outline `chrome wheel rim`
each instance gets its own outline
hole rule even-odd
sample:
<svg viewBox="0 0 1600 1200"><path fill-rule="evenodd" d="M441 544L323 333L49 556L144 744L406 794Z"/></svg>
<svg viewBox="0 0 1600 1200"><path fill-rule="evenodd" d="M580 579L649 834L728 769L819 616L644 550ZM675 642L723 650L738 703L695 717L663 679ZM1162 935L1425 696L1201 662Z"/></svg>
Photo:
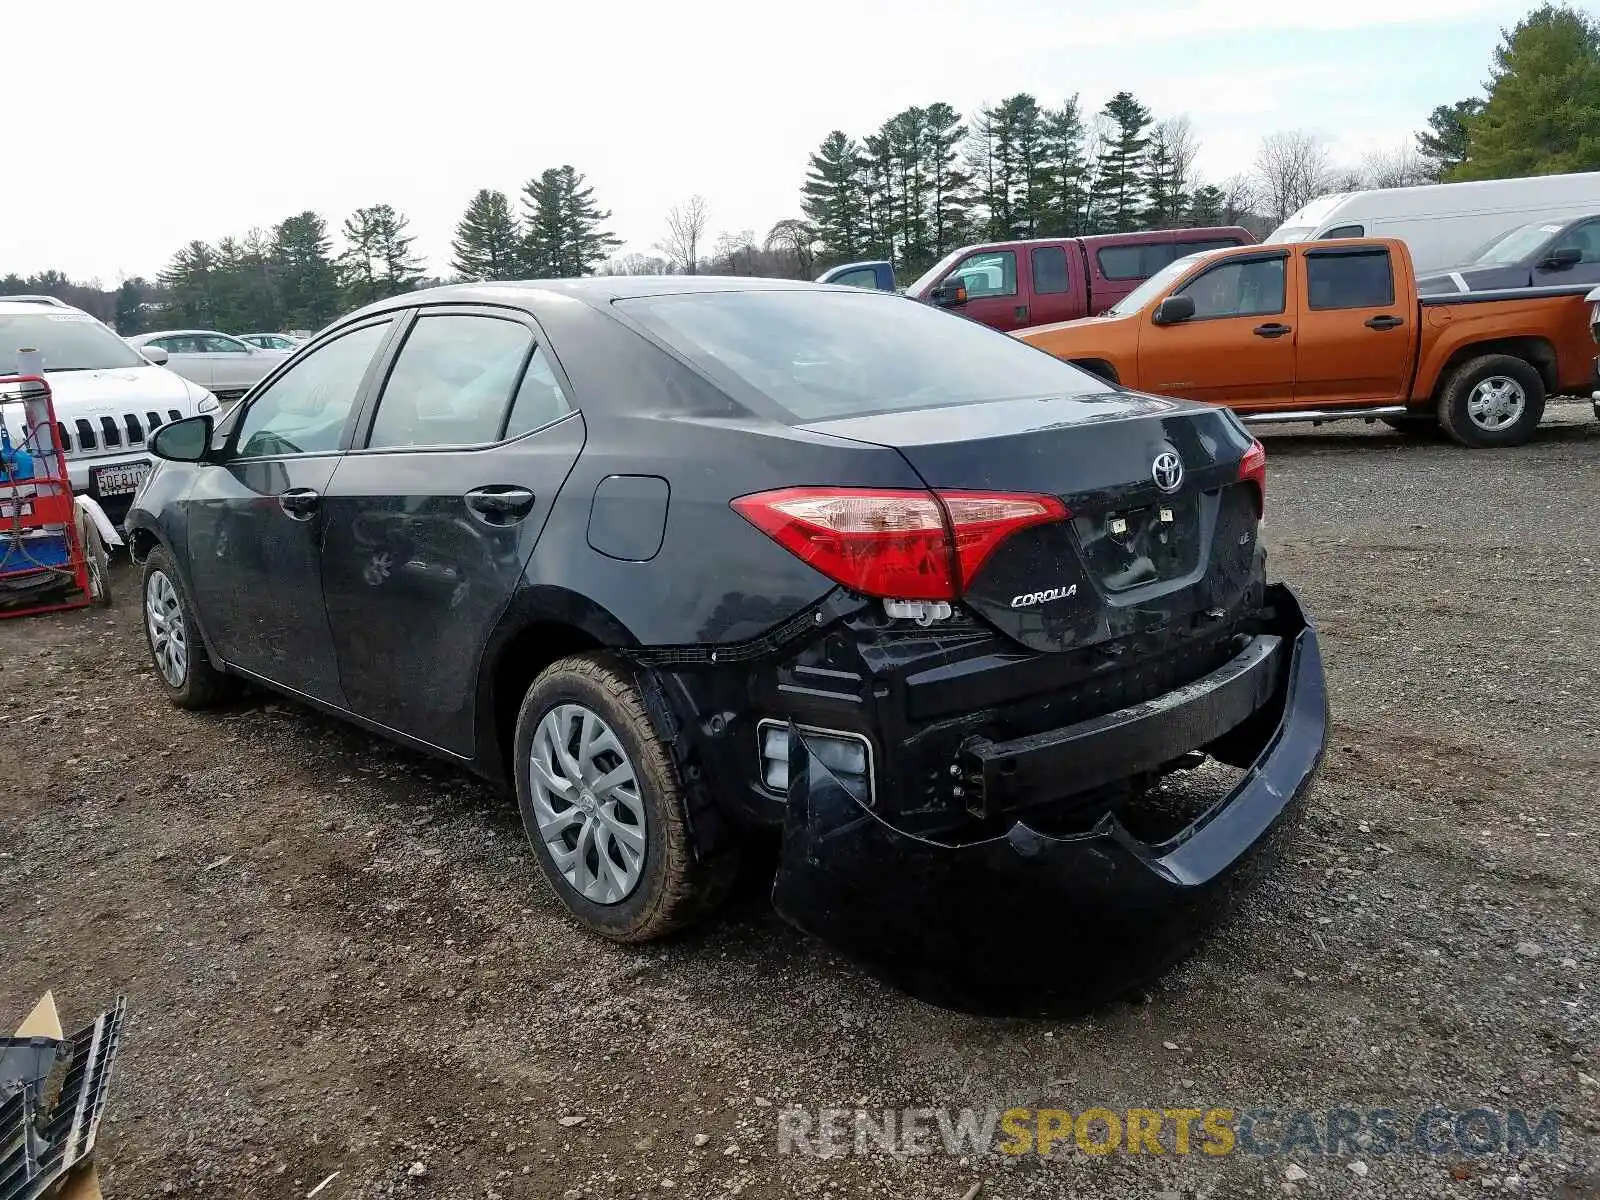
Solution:
<svg viewBox="0 0 1600 1200"><path fill-rule="evenodd" d="M162 571L153 571L146 584L146 620L154 660L165 681L174 688L183 686L187 670L188 652L183 614L177 591L169 578Z"/></svg>
<svg viewBox="0 0 1600 1200"><path fill-rule="evenodd" d="M601 717L580 704L563 704L547 712L537 726L530 754L530 783L538 834L557 871L572 889L596 905L619 904L637 888L644 869L647 847L647 816L635 769L615 732Z"/></svg>
<svg viewBox="0 0 1600 1200"><path fill-rule="evenodd" d="M1479 382L1469 394L1467 405L1468 415L1474 425L1488 432L1499 432L1514 424L1522 417L1527 405L1526 391L1517 380L1503 376L1492 376Z"/></svg>

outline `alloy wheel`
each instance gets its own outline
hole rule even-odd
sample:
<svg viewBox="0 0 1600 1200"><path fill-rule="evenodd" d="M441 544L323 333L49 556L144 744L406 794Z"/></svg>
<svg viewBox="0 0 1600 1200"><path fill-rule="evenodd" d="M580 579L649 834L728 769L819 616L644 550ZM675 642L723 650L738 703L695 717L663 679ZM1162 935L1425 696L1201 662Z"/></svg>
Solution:
<svg viewBox="0 0 1600 1200"><path fill-rule="evenodd" d="M172 688L182 688L186 677L188 665L188 650L183 612L175 586L163 571L152 571L146 584L146 620L154 660L164 679Z"/></svg>
<svg viewBox="0 0 1600 1200"><path fill-rule="evenodd" d="M1487 432L1499 432L1515 424L1522 416L1526 408L1527 400L1524 388L1518 381L1506 376L1491 376L1479 382L1468 395L1467 412L1474 425Z"/></svg>
<svg viewBox="0 0 1600 1200"><path fill-rule="evenodd" d="M540 837L554 865L569 886L589 901L602 905L620 904L636 889L642 875L647 851L647 816L635 768L612 728L598 715L581 704L561 704L544 714L536 730L530 754L530 778L534 812Z"/></svg>

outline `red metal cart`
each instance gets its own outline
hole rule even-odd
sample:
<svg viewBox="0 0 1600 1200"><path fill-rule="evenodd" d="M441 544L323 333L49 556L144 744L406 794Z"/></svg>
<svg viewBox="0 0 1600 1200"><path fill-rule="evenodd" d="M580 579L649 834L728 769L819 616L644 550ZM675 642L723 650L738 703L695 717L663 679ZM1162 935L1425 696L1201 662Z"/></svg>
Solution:
<svg viewBox="0 0 1600 1200"><path fill-rule="evenodd" d="M84 543L48 382L39 375L0 376L0 416L14 451L21 450L32 460L32 472L17 467L17 458L0 456L0 618L84 607L107 594L98 562L93 570Z"/></svg>

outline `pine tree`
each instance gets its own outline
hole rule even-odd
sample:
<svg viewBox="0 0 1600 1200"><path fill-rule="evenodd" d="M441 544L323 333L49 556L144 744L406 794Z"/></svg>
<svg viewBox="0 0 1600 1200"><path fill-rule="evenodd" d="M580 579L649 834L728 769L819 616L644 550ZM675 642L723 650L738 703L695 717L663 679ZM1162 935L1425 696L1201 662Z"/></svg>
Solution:
<svg viewBox="0 0 1600 1200"><path fill-rule="evenodd" d="M972 181L973 193L979 212L974 218L977 229L985 239L993 240L1005 236L1003 231L1008 223L1008 200L1001 186L1000 163L997 148L998 137L993 109L985 108L980 110L963 145L962 162Z"/></svg>
<svg viewBox="0 0 1600 1200"><path fill-rule="evenodd" d="M316 330L327 324L339 311L340 301L338 274L331 257L332 247L323 218L314 211L306 210L281 222L273 229L270 255L275 268L282 320L285 328Z"/></svg>
<svg viewBox="0 0 1600 1200"><path fill-rule="evenodd" d="M1046 211L1040 233L1045 236L1077 236L1083 232L1089 197L1089 165L1085 157L1085 130L1078 99L1075 94L1059 108L1045 112L1043 118L1041 157L1043 171L1047 184Z"/></svg>
<svg viewBox="0 0 1600 1200"><path fill-rule="evenodd" d="M1197 187L1194 192L1190 204L1189 219L1194 227L1218 226L1226 223L1225 218L1226 195L1221 188L1208 184Z"/></svg>
<svg viewBox="0 0 1600 1200"><path fill-rule="evenodd" d="M113 325L121 336L128 337L144 331L146 326L145 315L143 306L148 300L151 290L150 284L143 277L136 276L124 279L115 293Z"/></svg>
<svg viewBox="0 0 1600 1200"><path fill-rule="evenodd" d="M1049 178L1043 115L1034 96L1019 92L983 114L992 138L993 184L990 217L990 237L1022 238L1033 237L1048 220Z"/></svg>
<svg viewBox="0 0 1600 1200"><path fill-rule="evenodd" d="M548 169L527 183L523 190L524 216L521 271L532 278L564 278L593 274L621 242L602 226L612 215L599 209L593 198L593 190L570 164Z"/></svg>
<svg viewBox="0 0 1600 1200"><path fill-rule="evenodd" d="M801 210L817 231L820 262L827 266L864 257L868 239L867 199L863 185L863 155L861 146L841 131L831 131L810 158L808 174L802 189Z"/></svg>
<svg viewBox="0 0 1600 1200"><path fill-rule="evenodd" d="M925 219L928 242L928 265L965 241L968 233L971 201L970 197L971 177L959 166L958 149L967 137L967 130L958 112L946 102L936 102L925 109L925 129L922 153L921 173L927 189L927 213Z"/></svg>
<svg viewBox="0 0 1600 1200"><path fill-rule="evenodd" d="M480 189L472 199L457 227L453 243L454 259L451 267L466 280L507 280L517 278L520 273L522 234L506 194L498 190Z"/></svg>
<svg viewBox="0 0 1600 1200"><path fill-rule="evenodd" d="M1146 131L1152 123L1150 111L1129 92L1121 91L1108 101L1103 110L1114 126L1099 156L1097 189L1104 217L1111 231L1119 232L1136 230L1145 203L1143 173L1149 142Z"/></svg>
<svg viewBox="0 0 1600 1200"><path fill-rule="evenodd" d="M1491 179L1600 169L1600 22L1569 7L1544 4L1504 34L1493 60L1488 100L1480 114L1465 121L1468 134L1467 158L1450 172L1451 179Z"/></svg>
<svg viewBox="0 0 1600 1200"><path fill-rule="evenodd" d="M411 290L421 276L421 263L412 257L410 249L414 239L406 234L407 220L386 203L358 209L346 220L343 231L348 246L337 262L346 303L356 307Z"/></svg>
<svg viewBox="0 0 1600 1200"><path fill-rule="evenodd" d="M1468 123L1482 112L1485 102L1480 98L1473 97L1448 105L1441 105L1435 108L1429 118L1429 129L1415 134L1418 153L1429 163L1435 178L1441 180L1447 177L1466 160L1469 143Z"/></svg>
<svg viewBox="0 0 1600 1200"><path fill-rule="evenodd" d="M168 319L175 324L205 328L216 325L216 307L214 299L216 254L204 241L194 240L175 253L172 261L159 277L168 292L166 310Z"/></svg>

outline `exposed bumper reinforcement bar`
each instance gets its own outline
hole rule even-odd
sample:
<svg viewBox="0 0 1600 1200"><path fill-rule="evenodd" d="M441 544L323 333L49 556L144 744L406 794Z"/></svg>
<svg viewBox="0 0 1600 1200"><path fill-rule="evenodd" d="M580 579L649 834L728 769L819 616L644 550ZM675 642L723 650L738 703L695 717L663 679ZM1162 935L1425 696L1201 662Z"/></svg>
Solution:
<svg viewBox="0 0 1600 1200"><path fill-rule="evenodd" d="M1016 1014L1079 1011L1149 981L1190 951L1289 820L1309 789L1323 755L1329 716L1318 639L1289 590L1272 586L1267 595L1280 645L1262 660L1274 665L1266 700L1223 736L1228 760L1250 764L1237 786L1184 829L1160 844L1143 843L1110 813L1084 833L1052 837L1018 821L1003 835L960 844L937 842L897 829L862 804L811 754L802 732L792 728L788 811L772 901L794 925L831 944L871 973L929 1002L974 1012ZM1112 722L1105 737L1126 737L1136 724ZM1237 699L1230 683L1212 693ZM1086 756L1101 752L1081 741Z"/></svg>

